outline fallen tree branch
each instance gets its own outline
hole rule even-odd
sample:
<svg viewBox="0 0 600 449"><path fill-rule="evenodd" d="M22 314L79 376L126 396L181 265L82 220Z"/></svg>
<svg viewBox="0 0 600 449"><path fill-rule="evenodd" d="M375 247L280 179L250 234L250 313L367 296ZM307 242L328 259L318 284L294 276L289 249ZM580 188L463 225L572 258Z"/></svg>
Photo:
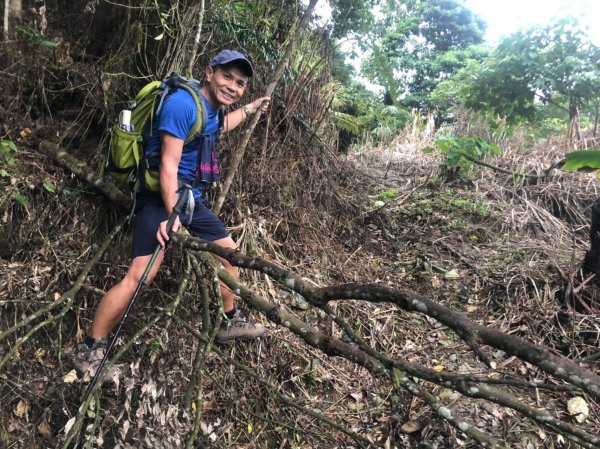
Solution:
<svg viewBox="0 0 600 449"><path fill-rule="evenodd" d="M529 406L517 399L512 393L480 385L466 383L462 385L455 385L454 388L469 397L482 399L494 402L517 411L541 425L550 427L570 440L587 448L597 448L600 443L600 437L586 432L553 416L546 409L537 409Z"/></svg>
<svg viewBox="0 0 600 449"><path fill-rule="evenodd" d="M369 347L343 320L339 319L326 304L322 307L334 321L336 321L367 355L358 359L354 347L338 347L338 355L366 368L374 375L382 374L379 367L371 362L369 365L362 364L361 360L377 360L388 369L387 374L399 370L428 381L451 388L467 396L487 400L514 409L543 426L558 432L570 440L589 448L595 447L600 441L600 437L588 433L567 423L562 422L543 409L535 409L516 399L509 393L485 387L475 383L457 382L447 374L442 374L402 360L393 360ZM480 431L470 423L456 416L449 407L443 405L438 399L403 375L402 384L410 393L421 398L439 414L457 428L486 447L504 448L506 444ZM275 309L276 306L259 297L233 277L222 267L218 272L220 279L253 307L264 312ZM330 339L314 328L312 340L306 340L310 345L331 355L328 346ZM303 339L307 328L299 328L286 321L282 324ZM278 314L288 315L279 309ZM279 324L283 323L271 319ZM351 348L352 352L347 351Z"/></svg>
<svg viewBox="0 0 600 449"><path fill-rule="evenodd" d="M368 369L372 375L386 374L390 376L389 371L383 371L380 365L374 364L370 355L365 355L352 346L345 344L340 340L326 336L318 330L313 328L310 332L314 337L308 341L306 337L308 325L299 328L291 322L291 316L273 304L259 297L233 277L223 267L217 271L220 279L253 307L264 312L277 310L277 320L272 319L274 314L268 315L271 320L288 328L298 336L304 339L312 346L330 355L334 353ZM441 416L469 436L487 447L498 448L498 449L507 447L489 435L480 431L473 425L451 413L450 409L442 406L440 401L424 389L410 381L403 375L404 387L413 395L420 397L426 402ZM281 315L289 319L280 323ZM357 351L362 356L357 358ZM332 345L336 345L334 350L332 352ZM365 364L366 360L370 363Z"/></svg>
<svg viewBox="0 0 600 449"><path fill-rule="evenodd" d="M438 398L421 386L410 380L405 374L392 369L390 376L395 389L401 388L404 389L414 396L420 398L426 403L441 417L447 421L456 428L486 448L499 449L508 449L507 445L504 441L495 439L490 435L480 430L472 423L458 416L454 410L441 402Z"/></svg>
<svg viewBox="0 0 600 449"><path fill-rule="evenodd" d="M132 204L132 200L130 196L125 194L114 184L93 170L86 161L79 160L55 143L47 141L40 141L39 150L50 157L61 166L85 180L119 208L126 211L130 211Z"/></svg>
<svg viewBox="0 0 600 449"><path fill-rule="evenodd" d="M461 156L473 163L484 167L489 168L497 172L510 175L517 178L544 179L549 177L549 172L553 167L547 170L546 173L542 175L532 174L517 173L510 170L505 169L493 165L469 155L461 152Z"/></svg>
<svg viewBox="0 0 600 449"><path fill-rule="evenodd" d="M196 408L192 430L189 435L186 445L186 449L191 449L197 437L201 427L201 421L203 410L203 386L202 386L206 361L213 347L216 335L220 327L223 316L223 308L219 282L214 265L214 259L206 253L199 254L208 272L208 277L214 284L215 297L213 297L216 303L218 313L206 340L202 351L198 351L195 358L201 357L198 361L194 363L195 374L191 378L195 385L197 392L194 401ZM203 303L203 309L208 309L211 304L207 301ZM195 262L194 256L188 253L188 257ZM203 280L204 284L204 289L207 289L205 277ZM193 268L198 271L197 263ZM208 299L207 295L203 295L203 299Z"/></svg>
<svg viewBox="0 0 600 449"><path fill-rule="evenodd" d="M433 318L447 326L468 343L486 344L522 359L539 367L545 372L580 388L596 398L600 398L600 376L579 366L567 358L553 354L547 349L536 345L516 336L507 334L472 322L463 316L408 289L391 288L376 284L359 285L355 284L318 288L303 280L297 275L271 262L247 256L236 250L221 247L213 243L185 236L177 235L173 237L185 246L196 250L209 251L226 259L234 266L253 269L265 273L301 295L318 308L331 300L357 299L375 303L390 302L405 310L424 314Z"/></svg>
<svg viewBox="0 0 600 449"><path fill-rule="evenodd" d="M109 371L121 358L130 349L134 342L138 340L151 328L163 319L172 317L184 294L185 294L191 271L191 264L189 259L182 277L175 299L158 313L133 335L127 343L111 358L106 363L101 373L99 373L98 380L90 392L86 401L81 404L75 417L71 418L72 422L71 427L67 433L65 441L60 449L69 449L71 442L80 432L87 411L93 398L95 397L102 387L104 378Z"/></svg>
<svg viewBox="0 0 600 449"><path fill-rule="evenodd" d="M327 313L363 351L382 362L388 369L389 376L395 389L401 388L407 391L412 395L421 399L429 405L436 413L449 422L455 427L483 446L498 449L504 449L508 447L504 441L497 440L490 435L479 430L476 426L464 419L458 417L457 413L443 403L424 388L411 380L404 373L400 371L398 367L408 368L412 375L416 375L423 379L427 379L436 371L425 369L404 361L393 361L383 354L373 349L342 319L336 313L327 303L320 308Z"/></svg>
<svg viewBox="0 0 600 449"><path fill-rule="evenodd" d="M114 229L103 242L94 256L83 266L77 279L69 290L64 293L55 301L40 309L36 312L21 320L11 327L0 334L0 342L7 337L23 327L28 325L33 321L51 311L59 306L66 304L67 306L72 303L76 295L85 283L90 271L97 262L102 258L112 242L124 224L124 220L114 228ZM1 369L2 364L0 364Z"/></svg>

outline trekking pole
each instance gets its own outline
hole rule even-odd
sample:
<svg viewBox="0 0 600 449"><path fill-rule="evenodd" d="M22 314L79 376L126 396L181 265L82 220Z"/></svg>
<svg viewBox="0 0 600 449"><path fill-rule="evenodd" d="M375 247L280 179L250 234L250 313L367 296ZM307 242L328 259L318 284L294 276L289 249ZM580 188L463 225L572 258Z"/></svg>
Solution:
<svg viewBox="0 0 600 449"><path fill-rule="evenodd" d="M147 266L139 281L135 291L115 332L114 335L106 349L104 356L98 368L85 393L82 403L85 403L98 380L108 359L110 353L133 305L140 295L143 286L146 284L149 273L161 249L160 243L155 249ZM188 193L191 188L189 185L185 185L178 190L180 195L171 215L168 220L166 228L167 235L171 235L173 225L181 210L188 198ZM165 243L168 245L168 241Z"/></svg>

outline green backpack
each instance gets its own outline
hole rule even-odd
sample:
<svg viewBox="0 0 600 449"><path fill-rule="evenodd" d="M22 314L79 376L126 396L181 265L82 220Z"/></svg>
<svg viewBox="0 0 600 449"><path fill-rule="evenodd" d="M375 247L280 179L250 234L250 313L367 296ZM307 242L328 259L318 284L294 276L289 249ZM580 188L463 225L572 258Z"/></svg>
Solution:
<svg viewBox="0 0 600 449"><path fill-rule="evenodd" d="M130 116L129 123L124 123L120 120L112 127L108 152L104 165L104 175L109 177L118 187L125 191L132 191L140 186L147 190L156 191L160 190L158 169L144 168L148 165L144 161L155 155L145 154L145 143L152 133L153 122L159 115L165 98L171 93L180 88L187 90L193 98L197 107L197 121L187 135L184 145L195 139L199 133L203 133L206 122L206 111L197 92L198 84L197 80L189 80L180 76L172 76L160 81L154 81L144 86L137 95L129 111L123 111L121 116Z"/></svg>

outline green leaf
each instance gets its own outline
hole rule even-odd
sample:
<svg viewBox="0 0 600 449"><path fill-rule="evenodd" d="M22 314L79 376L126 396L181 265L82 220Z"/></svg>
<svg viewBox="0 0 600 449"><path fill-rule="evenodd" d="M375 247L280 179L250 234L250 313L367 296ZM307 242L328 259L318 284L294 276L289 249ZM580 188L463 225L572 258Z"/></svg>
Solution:
<svg viewBox="0 0 600 449"><path fill-rule="evenodd" d="M249 422L247 427L248 433L252 433L253 429L253 427L251 423L250 424Z"/></svg>
<svg viewBox="0 0 600 449"><path fill-rule="evenodd" d="M359 135L359 122L358 118L352 115L334 111L332 118L335 125L349 133L353 135Z"/></svg>
<svg viewBox="0 0 600 449"><path fill-rule="evenodd" d="M566 170L579 170L583 168L600 169L600 150L580 150L566 154L564 162L562 168Z"/></svg>
<svg viewBox="0 0 600 449"><path fill-rule="evenodd" d="M43 40L39 43L43 46L47 47L52 48L57 46L57 43L53 41L49 40Z"/></svg>
<svg viewBox="0 0 600 449"><path fill-rule="evenodd" d="M4 177L8 177L9 175L9 173L4 169L0 169L0 176Z"/></svg>
<svg viewBox="0 0 600 449"><path fill-rule="evenodd" d="M12 190L11 193L14 199L18 202L27 210L28 210L29 203L28 201L21 193L16 190Z"/></svg>
<svg viewBox="0 0 600 449"><path fill-rule="evenodd" d="M69 188L67 187L63 187L61 190L62 194L69 197L73 197L77 195L77 191Z"/></svg>
<svg viewBox="0 0 600 449"><path fill-rule="evenodd" d="M387 115L396 116L400 115L401 112L400 109L392 105L383 107L381 111L383 115Z"/></svg>
<svg viewBox="0 0 600 449"><path fill-rule="evenodd" d="M3 146L6 146L15 152L17 151L17 147L15 143L13 141L7 140L3 140L2 143Z"/></svg>
<svg viewBox="0 0 600 449"><path fill-rule="evenodd" d="M48 192L53 193L56 191L56 187L54 184L45 182L42 185L44 189L46 189Z"/></svg>

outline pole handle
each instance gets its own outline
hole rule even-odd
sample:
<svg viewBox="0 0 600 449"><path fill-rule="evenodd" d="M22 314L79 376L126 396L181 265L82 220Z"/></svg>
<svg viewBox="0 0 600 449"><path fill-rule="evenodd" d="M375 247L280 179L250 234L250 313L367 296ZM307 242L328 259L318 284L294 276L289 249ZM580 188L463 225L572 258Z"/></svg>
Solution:
<svg viewBox="0 0 600 449"><path fill-rule="evenodd" d="M191 190L191 186L187 184L184 184L176 191L180 194L171 214L168 219L166 229L170 238L173 226L176 219L180 214L182 209L186 203L188 199L189 193Z"/></svg>

